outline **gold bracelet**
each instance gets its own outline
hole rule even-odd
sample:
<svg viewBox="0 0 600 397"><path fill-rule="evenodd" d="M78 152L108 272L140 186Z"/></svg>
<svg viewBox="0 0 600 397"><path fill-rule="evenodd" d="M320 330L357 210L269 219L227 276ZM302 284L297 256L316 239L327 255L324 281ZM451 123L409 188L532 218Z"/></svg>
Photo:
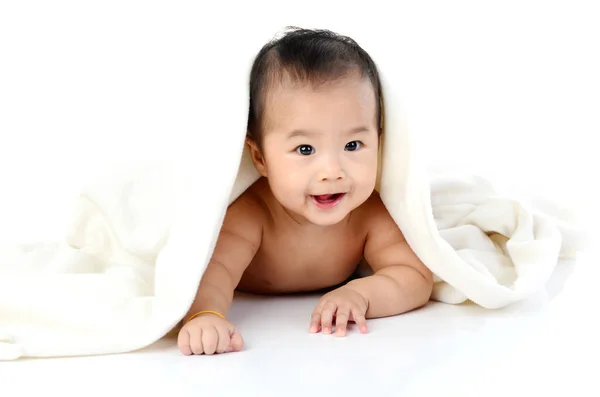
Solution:
<svg viewBox="0 0 600 397"><path fill-rule="evenodd" d="M225 316L218 312L209 310L204 310L206 311L201 311L194 314L185 321L184 322L185 325L187 323L196 317L202 314L213 314L225 319Z"/></svg>

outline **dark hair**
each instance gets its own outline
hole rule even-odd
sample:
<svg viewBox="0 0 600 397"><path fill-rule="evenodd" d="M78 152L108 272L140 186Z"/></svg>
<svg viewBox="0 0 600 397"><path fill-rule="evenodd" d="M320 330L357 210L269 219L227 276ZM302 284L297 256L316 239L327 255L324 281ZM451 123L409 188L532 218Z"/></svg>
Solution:
<svg viewBox="0 0 600 397"><path fill-rule="evenodd" d="M352 72L358 72L361 77L370 79L376 97L377 107L377 119L379 123L379 135L383 128L383 104L379 74L376 65L369 55L351 38L337 34L328 30L316 30L288 27L286 32L280 37L269 42L260 50L255 59L250 73L250 101L248 123L248 137L260 146L262 118L267 90L277 77L289 76L296 81L318 85L348 76Z"/></svg>

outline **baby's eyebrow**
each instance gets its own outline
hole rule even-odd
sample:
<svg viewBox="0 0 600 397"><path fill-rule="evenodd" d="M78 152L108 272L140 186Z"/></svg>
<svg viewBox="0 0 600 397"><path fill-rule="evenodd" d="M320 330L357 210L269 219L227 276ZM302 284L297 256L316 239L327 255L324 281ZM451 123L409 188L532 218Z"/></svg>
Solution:
<svg viewBox="0 0 600 397"><path fill-rule="evenodd" d="M319 134L313 131L310 131L301 129L297 129L292 131L287 135L289 139L297 137L309 137L314 136ZM361 126L350 129L347 133L349 135L358 134L362 133L369 132L369 128L365 126Z"/></svg>
<svg viewBox="0 0 600 397"><path fill-rule="evenodd" d="M300 129L297 129L292 131L288 134L288 137L289 139L297 137L308 137L318 135L314 132Z"/></svg>
<svg viewBox="0 0 600 397"><path fill-rule="evenodd" d="M349 129L349 134L358 134L360 133L369 132L369 128L365 126L362 126L354 128L350 130Z"/></svg>

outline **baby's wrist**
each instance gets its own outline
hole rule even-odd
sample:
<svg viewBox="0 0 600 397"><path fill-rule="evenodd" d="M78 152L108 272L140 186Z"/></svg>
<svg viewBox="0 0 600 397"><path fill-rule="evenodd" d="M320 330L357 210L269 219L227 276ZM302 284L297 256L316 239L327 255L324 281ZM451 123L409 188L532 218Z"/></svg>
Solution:
<svg viewBox="0 0 600 397"><path fill-rule="evenodd" d="M184 320L184 324L185 324L198 317L202 315L213 315L223 318L221 319L226 319L225 315L221 314L221 312L210 310L202 310L193 313Z"/></svg>
<svg viewBox="0 0 600 397"><path fill-rule="evenodd" d="M367 305L369 301L368 296L368 284L365 280L367 279L365 278L359 278L361 279L356 279L349 282L344 286L359 294L367 303Z"/></svg>

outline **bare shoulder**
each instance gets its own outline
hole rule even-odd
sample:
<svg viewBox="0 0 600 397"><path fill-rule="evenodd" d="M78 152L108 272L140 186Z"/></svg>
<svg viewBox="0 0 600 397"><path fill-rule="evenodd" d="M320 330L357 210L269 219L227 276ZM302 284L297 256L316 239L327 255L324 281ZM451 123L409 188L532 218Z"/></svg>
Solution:
<svg viewBox="0 0 600 397"><path fill-rule="evenodd" d="M256 183L252 185L228 206L224 221L222 227L222 231L239 233L243 234L254 233L259 229L261 229L268 212Z"/></svg>
<svg viewBox="0 0 600 397"><path fill-rule="evenodd" d="M215 249L212 257L212 261L221 263L233 273L238 274L249 264L261 245L264 223L266 218L264 206L254 186L250 187L228 206L219 234Z"/></svg>
<svg viewBox="0 0 600 397"><path fill-rule="evenodd" d="M378 193L374 193L364 205L361 214L366 229L366 238L364 255L367 262L375 272L389 266L400 265L404 265L412 267L424 275L425 277L430 278L429 272L413 251L406 241L400 228L390 214Z"/></svg>
<svg viewBox="0 0 600 397"><path fill-rule="evenodd" d="M358 215L362 224L366 228L367 238L370 235L377 234L380 241L383 234L384 235L388 236L390 242L396 241L399 239L404 240L403 234L397 224L393 219L390 214L377 191L375 191L361 207L357 215Z"/></svg>

